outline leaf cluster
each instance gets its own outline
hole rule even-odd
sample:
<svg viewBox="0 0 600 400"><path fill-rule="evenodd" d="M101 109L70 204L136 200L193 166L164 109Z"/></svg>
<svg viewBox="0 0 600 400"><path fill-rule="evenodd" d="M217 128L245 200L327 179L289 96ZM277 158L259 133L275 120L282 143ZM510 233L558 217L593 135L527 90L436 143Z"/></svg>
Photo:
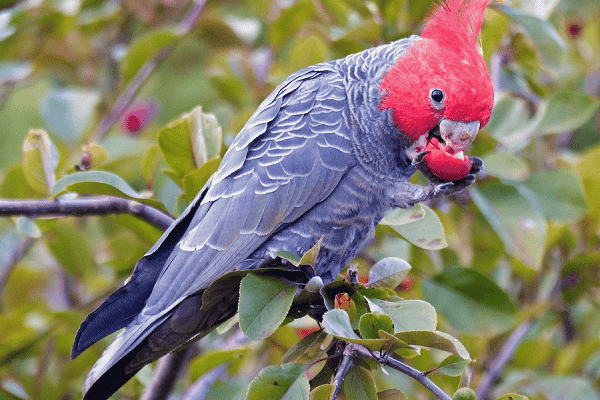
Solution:
<svg viewBox="0 0 600 400"><path fill-rule="evenodd" d="M211 385L208 397L242 399L247 396L326 399L332 392L331 380L342 357L337 343L358 343L374 353L382 351L424 372L446 393L454 393L458 386L483 384L519 326L528 326L486 397L546 399L598 399L600 356L598 271L600 246L600 148L597 75L600 65L600 6L591 0L493 2L486 12L480 43L497 92L493 115L468 152L485 161L474 188L452 197L387 215L377 229L373 243L354 259L359 283L342 279L325 286L310 277L310 267L290 276L288 271L224 276L243 300L238 316L201 341L202 354L191 361L188 374L175 385L176 396L189 397L195 381L214 367L224 368L220 380ZM58 1L0 2L0 199L72 199L89 195L114 195L146 204L177 216L209 179L233 138L268 93L284 78L304 66L339 57L418 32L433 2L418 0L320 0L276 1L232 0L206 3L199 20L187 34L180 27L190 4L185 1ZM14 216L0 221L0 397L48 399L79 398L86 373L113 338L104 339L71 362L68 355L76 329L87 313L128 278L136 262L158 238L162 231L129 215L75 218L52 215L34 219ZM364 359L348 371L341 396L386 399L421 398L432 394L392 368ZM165 48L173 47L173 51L142 83L134 101L106 134L95 136L95 129L118 105L116 101ZM152 379L153 365L138 373L114 398L139 398ZM253 341L222 349L238 323ZM293 265L310 265L313 254L304 259L281 253Z"/></svg>

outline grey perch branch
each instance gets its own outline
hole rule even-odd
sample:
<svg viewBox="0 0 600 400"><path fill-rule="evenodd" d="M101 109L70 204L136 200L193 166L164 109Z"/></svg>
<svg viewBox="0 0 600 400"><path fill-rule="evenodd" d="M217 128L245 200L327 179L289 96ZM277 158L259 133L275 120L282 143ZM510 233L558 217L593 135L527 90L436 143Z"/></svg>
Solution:
<svg viewBox="0 0 600 400"><path fill-rule="evenodd" d="M78 216L95 215L118 214L127 213L138 217L163 230L165 230L174 220L171 216L151 206L129 199L112 196L94 196L92 197L81 197L73 199L62 199L52 200L48 199L34 200L35 199L12 200L0 199L0 216L25 216L33 218L38 217L63 216Z"/></svg>
<svg viewBox="0 0 600 400"><path fill-rule="evenodd" d="M442 400L451 400L451 397L441 389L422 372L405 364L389 355L382 355L380 351L371 352L365 347L361 345L356 345L355 349L359 355L372 359L380 363L396 370L414 379L420 383L439 399Z"/></svg>

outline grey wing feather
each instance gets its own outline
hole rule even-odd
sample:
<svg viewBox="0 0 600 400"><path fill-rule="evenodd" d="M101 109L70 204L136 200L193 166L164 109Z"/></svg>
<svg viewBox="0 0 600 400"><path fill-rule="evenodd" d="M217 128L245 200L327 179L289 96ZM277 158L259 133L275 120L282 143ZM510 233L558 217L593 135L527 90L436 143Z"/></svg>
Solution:
<svg viewBox="0 0 600 400"><path fill-rule="evenodd" d="M353 165L348 121L343 121L343 110L347 105L343 83L331 64L323 64L297 72L291 76L266 99L233 142L217 171L195 200L197 210L188 225L177 246L173 248L142 310L101 357L90 373L86 382L86 390L106 371L140 343L151 332L171 315L173 309L186 298L204 289L215 279L224 273L234 269L268 239L270 235L286 223L290 223L329 196L343 175ZM323 138L331 134L331 139Z"/></svg>

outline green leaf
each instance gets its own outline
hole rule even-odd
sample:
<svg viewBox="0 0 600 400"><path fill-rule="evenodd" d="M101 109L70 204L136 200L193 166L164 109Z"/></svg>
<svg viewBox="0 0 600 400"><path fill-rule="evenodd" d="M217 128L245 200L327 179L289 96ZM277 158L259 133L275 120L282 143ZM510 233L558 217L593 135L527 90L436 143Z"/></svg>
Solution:
<svg viewBox="0 0 600 400"><path fill-rule="evenodd" d="M498 152L492 152L485 155L482 158L486 173L501 179L516 181L524 181L530 174L530 169L527 163L518 155L505 151L500 151Z"/></svg>
<svg viewBox="0 0 600 400"><path fill-rule="evenodd" d="M45 130L35 130L31 129L28 133L23 145L23 173L28 184L37 191L44 194L49 194L55 180L55 176L54 172L58 164L59 158L58 152Z"/></svg>
<svg viewBox="0 0 600 400"><path fill-rule="evenodd" d="M495 5L495 7L509 17L523 28L545 61L553 67L559 67L566 56L567 45L551 23L533 16L524 13L511 7L500 5Z"/></svg>
<svg viewBox="0 0 600 400"><path fill-rule="evenodd" d="M371 313L367 313L361 316L359 324L359 331L362 338L369 339L379 339L380 337L379 331L382 330L387 332L393 334L394 330L394 326L393 322L390 317L386 314L381 312L376 312Z"/></svg>
<svg viewBox="0 0 600 400"><path fill-rule="evenodd" d="M172 121L159 131L158 138L159 147L167 164L173 172L174 176L181 177L193 170L197 168L194 157L191 140L192 130L190 118L186 114L182 117Z"/></svg>
<svg viewBox="0 0 600 400"><path fill-rule="evenodd" d="M286 260L296 266L299 266L300 264L301 257L297 256L297 255L287 251L279 251L278 253L277 251L277 256Z"/></svg>
<svg viewBox="0 0 600 400"><path fill-rule="evenodd" d="M269 38L269 43L277 49L283 47L290 37L295 36L299 28L308 20L312 19L316 13L315 7L312 1L306 0L296 1L291 7L284 10L276 21L270 26L268 34Z"/></svg>
<svg viewBox="0 0 600 400"><path fill-rule="evenodd" d="M280 279L249 274L241 280L240 288L239 311L239 324L241 329L248 338L252 340L259 340L268 337L278 328L285 318L290 308L297 289L295 285Z"/></svg>
<svg viewBox="0 0 600 400"><path fill-rule="evenodd" d="M435 212L426 206L422 206L425 211L425 217L415 222L401 225L389 225L405 239L415 245L421 248L431 250L439 250L447 247L447 242L443 226Z"/></svg>
<svg viewBox="0 0 600 400"><path fill-rule="evenodd" d="M69 274L78 277L82 277L87 273L93 272L96 268L95 260L91 245L86 235L66 220L56 220L51 230L45 232L46 241L53 256Z"/></svg>
<svg viewBox="0 0 600 400"><path fill-rule="evenodd" d="M182 33L170 27L164 27L149 31L137 37L131 44L127 53L122 59L120 67L123 85L126 85L132 77L136 75L142 66L159 52L168 46L173 45L180 39Z"/></svg>
<svg viewBox="0 0 600 400"><path fill-rule="evenodd" d="M507 251L530 268L538 271L541 267L542 259L545 252L547 222L535 198L523 187L517 188L497 182L493 182L479 186L472 193L473 199L480 210L501 238Z"/></svg>
<svg viewBox="0 0 600 400"><path fill-rule="evenodd" d="M491 280L477 271L461 268L452 268L423 282L422 288L424 297L443 315L448 322L461 332L471 335L479 335L487 337L498 334L512 327L514 323L515 306L506 293Z"/></svg>
<svg viewBox="0 0 600 400"><path fill-rule="evenodd" d="M399 258L393 257L387 257L373 265L369 272L369 280L367 286L380 287L394 289L401 283L408 274L411 267L407 262Z"/></svg>
<svg viewBox="0 0 600 400"><path fill-rule="evenodd" d="M198 168L187 174L183 178L183 189L187 200L191 202L218 168L221 162L221 157L218 158L210 159Z"/></svg>
<svg viewBox="0 0 600 400"><path fill-rule="evenodd" d="M330 400L335 390L335 386L332 384L326 384L318 386L311 391L310 396L310 400Z"/></svg>
<svg viewBox="0 0 600 400"><path fill-rule="evenodd" d="M419 203L409 209L403 209L399 208L388 211L380 222L380 224L388 225L393 226L402 225L418 221L426 217L427 212L424 205Z"/></svg>
<svg viewBox="0 0 600 400"><path fill-rule="evenodd" d="M159 132L158 139L159 146L166 162L173 172L171 176L175 178L176 183L181 178L210 160L220 157L222 140L222 132L214 114L203 114L200 106L179 118L172 121ZM213 168L214 163L207 169Z"/></svg>
<svg viewBox="0 0 600 400"><path fill-rule="evenodd" d="M280 366L269 366L260 371L257 377L251 383L248 389L246 400L308 400L310 393L310 386L305 373L305 365L288 363Z"/></svg>
<svg viewBox="0 0 600 400"><path fill-rule="evenodd" d="M356 343L360 344L372 350L377 350L382 348L386 343L388 339L372 339L360 338L353 330L349 315L345 310L339 309L336 309L325 312L322 323L326 332L345 341Z"/></svg>
<svg viewBox="0 0 600 400"><path fill-rule="evenodd" d="M150 146L147 151L144 155L142 159L142 171L144 178L146 182L153 182L155 174L159 164L162 159L162 154L158 145L154 144L155 145Z"/></svg>
<svg viewBox="0 0 600 400"><path fill-rule="evenodd" d="M309 265L315 267L318 255L322 244L323 238L323 236L321 236L315 245L312 246L301 258L298 265Z"/></svg>
<svg viewBox="0 0 600 400"><path fill-rule="evenodd" d="M199 357L195 358L189 367L189 373L191 381L195 381L200 377L214 368L222 364L231 362L236 360L248 352L248 348L236 348L227 350L215 351L204 354Z"/></svg>
<svg viewBox="0 0 600 400"><path fill-rule="evenodd" d="M475 392L470 388L466 387L462 387L457 390L454 394L452 398L452 400L477 400L477 398Z"/></svg>
<svg viewBox="0 0 600 400"><path fill-rule="evenodd" d="M391 352L394 352L402 357L407 358L413 358L420 354L420 349L409 345L405 342L399 339L394 335L391 334L384 330L380 330L379 334L381 338L386 340L385 346L380 348L384 348Z"/></svg>
<svg viewBox="0 0 600 400"><path fill-rule="evenodd" d="M543 110L539 111L543 113L543 117L536 127L536 131L538 135L557 133L561 133L574 130L582 126L594 116L600 105L598 99L580 91L561 91L553 94L548 100L543 103Z"/></svg>
<svg viewBox="0 0 600 400"><path fill-rule="evenodd" d="M322 324L326 332L337 337L360 340L359 337L352 328L348 314L345 310L338 309L334 309L326 312L323 316Z"/></svg>
<svg viewBox="0 0 600 400"><path fill-rule="evenodd" d="M454 354L452 354L445 359L436 367L436 371L448 376L461 376L466 366L469 364L470 360L464 359Z"/></svg>
<svg viewBox="0 0 600 400"><path fill-rule="evenodd" d="M587 211L587 205L583 196L583 191L577 175L571 170L562 168L551 171L539 172L532 175L528 180L524 182L525 186L533 191L543 210L546 217L556 221L565 223L574 222L580 219Z"/></svg>
<svg viewBox="0 0 600 400"><path fill-rule="evenodd" d="M388 314L392 320L396 331L407 331L424 330L435 331L437 324L437 316L436 311L432 305L422 300L415 300L389 301L368 298L369 306L373 312L378 311Z"/></svg>
<svg viewBox="0 0 600 400"><path fill-rule="evenodd" d="M315 354L324 354L324 350L321 350L321 345L327 336L326 332L322 330L318 330L309 334L298 342L285 353L283 357L283 362L300 362L306 359L315 359Z"/></svg>
<svg viewBox="0 0 600 400"><path fill-rule="evenodd" d="M198 106L182 117L189 120L191 130L190 135L195 163L197 166L201 166L209 160L220 157L223 137L222 130L216 117L214 114L206 114L202 112L202 107Z"/></svg>
<svg viewBox="0 0 600 400"><path fill-rule="evenodd" d="M408 400L407 396L401 391L397 389L388 389L381 392L377 393L377 400Z"/></svg>
<svg viewBox="0 0 600 400"><path fill-rule="evenodd" d="M146 195L138 193L129 186L122 178L115 174L105 171L96 170L92 171L87 171L79 172L64 176L56 182L52 188L52 196L55 197L65 192L75 192L81 194L111 195L128 198L147 204L164 211L164 205L159 201L148 198Z"/></svg>
<svg viewBox="0 0 600 400"><path fill-rule="evenodd" d="M525 396L512 393L509 393L495 399L496 400L527 400L529 399Z"/></svg>
<svg viewBox="0 0 600 400"><path fill-rule="evenodd" d="M527 102L523 99L505 95L496 100L494 106L490 120L484 129L491 133L493 137L497 140L511 152L516 152L526 147L529 143L531 139L532 133L543 115L539 113L531 117Z"/></svg>
<svg viewBox="0 0 600 400"><path fill-rule="evenodd" d="M600 168L597 167L600 165L600 146L595 146L586 153L585 154L577 165L576 169L579 174L588 206L590 207L590 214L594 216L596 219L600 219L600 202L596 200L600 198Z"/></svg>
<svg viewBox="0 0 600 400"><path fill-rule="evenodd" d="M367 369L359 366L353 366L344 379L343 382L342 390L346 399L359 400L377 400L377 394L375 382L371 372Z"/></svg>
<svg viewBox="0 0 600 400"><path fill-rule="evenodd" d="M53 89L45 96L40 105L40 112L50 130L57 135L65 142L71 142L79 140L84 134L90 125L95 114L95 110L100 100L99 92L79 89L61 89Z"/></svg>
<svg viewBox="0 0 600 400"><path fill-rule="evenodd" d="M0 197L8 199L9 198L18 199L31 198L39 196L38 192L31 187L28 183L24 173L24 166L21 164L16 164L4 171L3 179L0 185Z"/></svg>
<svg viewBox="0 0 600 400"><path fill-rule="evenodd" d="M462 343L450 335L439 331L406 331L394 334L396 337L410 345L416 345L445 351L460 357L466 360L470 359L470 355Z"/></svg>

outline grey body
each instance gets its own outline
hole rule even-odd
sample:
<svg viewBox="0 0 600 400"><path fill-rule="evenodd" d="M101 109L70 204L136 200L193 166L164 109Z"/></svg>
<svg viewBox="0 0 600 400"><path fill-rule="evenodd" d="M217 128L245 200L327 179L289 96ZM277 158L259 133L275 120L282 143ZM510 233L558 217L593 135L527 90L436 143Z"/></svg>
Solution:
<svg viewBox="0 0 600 400"><path fill-rule="evenodd" d="M368 241L385 212L393 208L411 206L438 193L433 187L422 187L408 183L415 170L405 152L411 141L394 125L390 110L379 110L381 79L403 53L418 37L414 36L390 44L374 48L337 60L306 68L292 75L268 96L232 143L219 168L188 208L137 264L130 282L116 292L84 321L77 335L73 348L73 357L102 337L124 327L123 331L95 365L86 382L86 399L105 399L144 365L206 333L217 324L234 314L237 298L233 292L231 304L220 304L208 312L200 311L202 290L224 273L236 269L256 268L283 249L301 256L323 236L322 246L315 269L325 282L333 280L347 263Z"/></svg>

